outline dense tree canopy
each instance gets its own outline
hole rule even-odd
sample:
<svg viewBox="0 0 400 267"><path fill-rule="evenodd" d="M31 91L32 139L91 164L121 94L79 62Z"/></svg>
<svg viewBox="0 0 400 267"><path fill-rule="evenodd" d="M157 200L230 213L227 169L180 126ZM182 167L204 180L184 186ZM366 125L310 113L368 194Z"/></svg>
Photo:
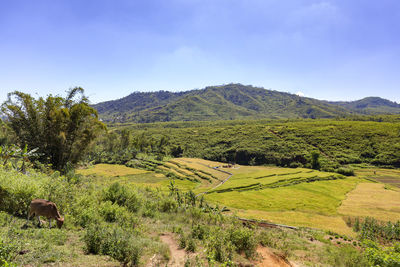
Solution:
<svg viewBox="0 0 400 267"><path fill-rule="evenodd" d="M41 162L50 163L56 170L63 170L67 163L76 164L84 155L92 140L94 140L101 130L105 129L105 125L98 119L97 111L93 108L89 106L89 102L82 88L76 87L67 91L67 97L55 96L50 95L45 98L34 99L31 95L16 91L8 94L8 100L3 103L2 110L5 120L16 134L20 147L27 146L32 149L37 147Z"/></svg>

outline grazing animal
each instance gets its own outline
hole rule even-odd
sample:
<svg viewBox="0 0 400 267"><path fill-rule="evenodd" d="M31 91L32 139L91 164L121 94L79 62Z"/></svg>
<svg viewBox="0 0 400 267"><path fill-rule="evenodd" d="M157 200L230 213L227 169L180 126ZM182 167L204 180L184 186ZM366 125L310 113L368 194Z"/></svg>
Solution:
<svg viewBox="0 0 400 267"><path fill-rule="evenodd" d="M29 220L33 215L37 217L40 225L42 224L41 220L40 220L39 216L44 216L48 218L49 220L49 226L51 229L51 219L53 218L55 219L57 223L57 227L59 228L63 225L64 219L60 215L56 206L56 204L50 201L42 199L35 199L31 201L27 220Z"/></svg>

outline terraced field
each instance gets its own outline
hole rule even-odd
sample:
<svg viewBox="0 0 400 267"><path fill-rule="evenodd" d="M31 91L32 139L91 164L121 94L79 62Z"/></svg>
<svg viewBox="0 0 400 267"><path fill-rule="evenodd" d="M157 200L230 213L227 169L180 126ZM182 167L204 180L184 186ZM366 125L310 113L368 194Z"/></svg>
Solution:
<svg viewBox="0 0 400 267"><path fill-rule="evenodd" d="M375 181L391 185L400 188L400 170L392 169L381 169L371 168L367 168L365 169L361 169L356 171L356 175L359 176L366 177Z"/></svg>
<svg viewBox="0 0 400 267"><path fill-rule="evenodd" d="M222 163L192 158L178 158L165 162L153 161L149 160L145 165L134 168L118 165L99 164L89 169L79 171L83 174L92 176L96 179L111 182L117 181L144 186L158 187L162 190L168 190L168 186L171 180L175 180L175 185L182 190L192 190L198 195L202 193L209 202L228 207L231 211L241 217L260 219L276 223L324 229L352 236L354 234L351 228L347 226L345 221L348 217L363 216L371 216L381 220L400 220L400 190L392 186L388 190L383 183L373 183L371 179L378 181L380 177L392 176L395 181L400 180L400 172L396 170L374 169L363 169L356 171L357 177L346 177L338 174L300 168L296 169L260 166L230 166Z"/></svg>

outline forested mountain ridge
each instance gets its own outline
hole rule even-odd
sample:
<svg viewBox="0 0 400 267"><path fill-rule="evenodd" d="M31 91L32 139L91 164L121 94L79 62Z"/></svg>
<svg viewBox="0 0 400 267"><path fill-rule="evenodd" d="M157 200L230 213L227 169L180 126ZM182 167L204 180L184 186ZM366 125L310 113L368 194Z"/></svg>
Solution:
<svg viewBox="0 0 400 267"><path fill-rule="evenodd" d="M367 97L362 99L354 101L347 102L343 101L335 102L328 102L331 104L339 105L347 109L352 110L356 112L370 115L379 114L390 114L388 113L396 114L400 114L400 104L396 103L389 100L378 97Z"/></svg>
<svg viewBox="0 0 400 267"><path fill-rule="evenodd" d="M146 122L169 121L195 121L240 119L253 118L331 118L359 114L369 114L400 113L400 105L396 106L388 106L386 102L381 105L386 108L381 108L379 101L369 101L357 103L352 106L352 102L329 102L300 96L293 94L238 84L229 84L220 86L212 86L202 89L175 93L166 91L150 92L135 92L121 99L99 103L94 106L104 121L115 122ZM366 110L358 108L363 103L367 105ZM387 100L381 99L388 102L393 103Z"/></svg>

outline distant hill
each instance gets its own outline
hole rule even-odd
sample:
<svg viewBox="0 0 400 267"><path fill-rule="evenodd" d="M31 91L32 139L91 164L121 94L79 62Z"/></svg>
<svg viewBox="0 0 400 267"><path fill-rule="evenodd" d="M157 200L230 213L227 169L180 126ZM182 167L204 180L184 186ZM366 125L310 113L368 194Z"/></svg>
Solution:
<svg viewBox="0 0 400 267"><path fill-rule="evenodd" d="M165 91L151 92L135 92L121 99L99 103L94 105L103 120L109 122L146 122L169 121L190 121L223 120L254 118L328 118L364 113L365 109L360 110L351 106L351 102L331 102L302 97L293 94L269 90L262 88L237 84L230 84L221 86L211 86L203 89L180 92L169 92ZM372 105L373 101L367 106L368 114L377 113L400 113L400 107L392 106L379 109L379 103Z"/></svg>
<svg viewBox="0 0 400 267"><path fill-rule="evenodd" d="M367 97L360 100L348 102L340 101L342 102L329 102L329 103L341 106L347 109L352 110L358 113L373 115L374 114L400 114L400 104L398 104L389 100L378 97Z"/></svg>

